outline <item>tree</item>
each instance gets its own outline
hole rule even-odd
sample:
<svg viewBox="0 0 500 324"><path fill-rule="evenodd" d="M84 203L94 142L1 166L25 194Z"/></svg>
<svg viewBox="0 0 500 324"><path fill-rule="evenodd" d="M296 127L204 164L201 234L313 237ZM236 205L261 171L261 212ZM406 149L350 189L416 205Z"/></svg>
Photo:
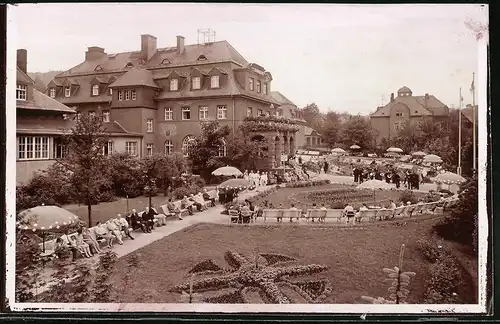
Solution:
<svg viewBox="0 0 500 324"><path fill-rule="evenodd" d="M258 169L258 161L268 157L268 142L266 138L262 136L252 136L251 134L244 131L243 127L239 126L238 133L228 142L228 148L231 153L230 161L232 165L241 170L252 170Z"/></svg>
<svg viewBox="0 0 500 324"><path fill-rule="evenodd" d="M420 140L418 127L417 127L409 122L407 122L402 129L401 128L395 138L391 142L392 146L400 148L404 151L408 153L420 149Z"/></svg>
<svg viewBox="0 0 500 324"><path fill-rule="evenodd" d="M348 146L355 144L359 145L362 149L369 149L372 147L373 139L373 135L371 125L368 119L362 116L354 116L345 122L342 127L340 137L341 142L345 145Z"/></svg>
<svg viewBox="0 0 500 324"><path fill-rule="evenodd" d="M87 205L89 226L92 226L92 204L99 201L99 195L103 188L111 185L108 174L106 160L103 154L103 147L107 145L108 139L106 132L103 128L101 119L87 114L82 114L72 129L62 137L67 148L67 152L64 158L56 160L63 168L71 173L71 183L75 191L75 195L79 202L83 202Z"/></svg>
<svg viewBox="0 0 500 324"><path fill-rule="evenodd" d="M201 124L201 132L199 136L195 138L190 147L189 158L192 163L193 172L200 174L204 179L208 179L210 176L212 171L224 165L219 156L219 150L225 143L225 139L230 133L230 129L227 125L221 127L217 121L210 121Z"/></svg>
<svg viewBox="0 0 500 324"><path fill-rule="evenodd" d="M321 130L322 140L328 144L330 148L333 148L338 141L340 126L341 128L341 123L339 114L333 111L329 111L326 116L326 119Z"/></svg>
<svg viewBox="0 0 500 324"><path fill-rule="evenodd" d="M323 126L324 118L322 114L321 114L318 106L313 102L313 103L307 105L303 108L300 110L304 120L306 121L308 126L314 129L319 131L322 127Z"/></svg>

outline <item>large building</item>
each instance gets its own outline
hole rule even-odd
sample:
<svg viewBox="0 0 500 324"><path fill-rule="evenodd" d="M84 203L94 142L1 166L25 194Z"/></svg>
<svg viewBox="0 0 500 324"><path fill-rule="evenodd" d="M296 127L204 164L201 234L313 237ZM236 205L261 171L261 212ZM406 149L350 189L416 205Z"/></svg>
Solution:
<svg viewBox="0 0 500 324"><path fill-rule="evenodd" d="M427 94L420 96L413 96L412 92L408 87L404 86L398 90L396 98L392 92L390 102L384 106L378 107L376 111L370 115L371 126L375 131L378 144L384 139L388 141L396 137L401 130L408 125L417 127L426 118L431 118L434 122L439 123L445 128L449 127L450 112L448 107L434 96Z"/></svg>
<svg viewBox="0 0 500 324"><path fill-rule="evenodd" d="M141 155L150 155L154 153L167 154L174 152L182 152L188 154L190 141L200 132L201 122L209 120L218 120L220 124L230 126L234 132L247 116L275 115L280 105L271 95L272 75L260 65L249 62L226 41L222 41L190 45L186 45L184 37L177 35L176 46L159 48L156 37L149 35L141 35L139 51L109 54L101 47L89 47L83 62L57 76L48 84L46 92L49 96L74 109L80 114L85 113L99 115L107 121L117 123L125 133L142 134L142 139L127 140L124 144L127 153ZM226 149L220 149L221 154L226 154Z"/></svg>
<svg viewBox="0 0 500 324"><path fill-rule="evenodd" d="M21 48L17 53L16 100L16 142L17 146L16 163L16 179L18 184L22 184L31 178L35 172L44 170L54 163L56 158L62 157L63 150L60 137L66 129L71 127L72 120L71 116L75 114L74 110L47 96L34 88L34 80L29 77L27 73L27 51Z"/></svg>

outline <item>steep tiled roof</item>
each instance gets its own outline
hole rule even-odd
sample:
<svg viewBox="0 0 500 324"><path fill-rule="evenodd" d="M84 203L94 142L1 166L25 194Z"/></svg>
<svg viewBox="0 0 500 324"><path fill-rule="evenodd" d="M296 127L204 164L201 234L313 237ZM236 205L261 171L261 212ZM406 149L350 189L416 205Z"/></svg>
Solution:
<svg viewBox="0 0 500 324"><path fill-rule="evenodd" d="M392 108L397 104L400 103L405 105L409 108L411 116L427 116L431 115L438 116L448 116L449 110L447 106L440 101L433 95L428 95L426 103L426 96L399 96L394 98L394 101L390 102L386 105L379 109L375 112L371 114L371 117L388 117Z"/></svg>
<svg viewBox="0 0 500 324"><path fill-rule="evenodd" d="M141 86L155 88L160 88L155 82L152 75L151 71L145 69L137 68L132 68L132 69L119 78L108 87L113 88L118 87L137 86Z"/></svg>
<svg viewBox="0 0 500 324"><path fill-rule="evenodd" d="M95 75L88 75L86 76L78 76L79 84L78 89L68 98L64 97L62 93L58 95L60 95L57 99L63 103L69 105L81 103L101 103L108 102L112 100L112 96L108 92L106 87L102 88L98 96L91 96L91 90L92 86L91 82L95 77ZM106 76L108 77L100 76L104 79L111 79L113 76ZM120 77L122 75L117 73L116 76ZM46 92L48 94L49 87Z"/></svg>
<svg viewBox="0 0 500 324"><path fill-rule="evenodd" d="M404 93L411 92L411 88L410 90L407 86L404 86L397 91L399 93Z"/></svg>
<svg viewBox="0 0 500 324"><path fill-rule="evenodd" d="M280 105L284 105L284 104L296 106L295 104L278 91L272 91L271 94L272 98L276 100Z"/></svg>
<svg viewBox="0 0 500 324"><path fill-rule="evenodd" d="M74 125L74 121L71 119L62 120L64 119L45 119L42 124L39 119L35 118L31 119L26 119L18 118L16 124L16 132L20 134L54 134L54 135L67 133L70 128Z"/></svg>
<svg viewBox="0 0 500 324"><path fill-rule="evenodd" d="M49 111L57 111L65 113L75 113L75 110L70 108L54 99L51 98L35 89L33 89L33 101L18 100L16 105L18 109L42 110Z"/></svg>
<svg viewBox="0 0 500 324"><path fill-rule="evenodd" d="M416 96L414 97L421 105L425 107L429 110L436 116L447 116L449 115L449 111L448 107L434 96L432 95L428 95L427 98L427 103L426 101L426 97L424 96Z"/></svg>
<svg viewBox="0 0 500 324"><path fill-rule="evenodd" d="M467 122L473 123L473 111L472 107L468 107L468 108L461 109L462 115L469 121ZM475 112L474 110L476 124L477 126L478 114L478 110L476 106Z"/></svg>
<svg viewBox="0 0 500 324"><path fill-rule="evenodd" d="M19 81L23 82L27 84L34 84L35 82L29 75L25 73L18 67L17 66L17 71L16 80Z"/></svg>
<svg viewBox="0 0 500 324"><path fill-rule="evenodd" d="M116 121L112 121L114 122L107 122L103 123L103 127L106 132L110 135L133 136L142 137L143 135L142 134L134 133L128 131L121 125Z"/></svg>

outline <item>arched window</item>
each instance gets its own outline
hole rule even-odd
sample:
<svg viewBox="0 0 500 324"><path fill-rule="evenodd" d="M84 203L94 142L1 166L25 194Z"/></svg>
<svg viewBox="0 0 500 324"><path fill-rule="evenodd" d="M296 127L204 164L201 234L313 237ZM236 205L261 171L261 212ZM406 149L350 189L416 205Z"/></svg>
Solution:
<svg viewBox="0 0 500 324"><path fill-rule="evenodd" d="M221 139L222 144L218 146L218 156L221 157L226 157L227 155L227 147L225 139Z"/></svg>
<svg viewBox="0 0 500 324"><path fill-rule="evenodd" d="M201 54L198 58L197 61L207 60L207 57L205 55Z"/></svg>
<svg viewBox="0 0 500 324"><path fill-rule="evenodd" d="M165 143L165 155L168 155L173 154L174 147L172 141L170 140L166 140Z"/></svg>
<svg viewBox="0 0 500 324"><path fill-rule="evenodd" d="M193 142L195 139L195 137L191 135L189 135L185 137L182 143L182 152L185 157L188 157L190 152L191 146Z"/></svg>

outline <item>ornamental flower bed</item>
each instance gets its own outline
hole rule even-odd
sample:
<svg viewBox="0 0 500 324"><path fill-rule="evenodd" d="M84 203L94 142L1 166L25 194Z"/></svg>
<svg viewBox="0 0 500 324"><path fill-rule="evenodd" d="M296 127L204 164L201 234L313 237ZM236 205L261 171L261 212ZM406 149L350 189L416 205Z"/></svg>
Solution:
<svg viewBox="0 0 500 324"><path fill-rule="evenodd" d="M302 181L290 182L285 184L285 187L290 188L313 187L311 186L320 186L328 184L332 183L331 182L330 180L314 180L312 181Z"/></svg>
<svg viewBox="0 0 500 324"><path fill-rule="evenodd" d="M280 284L286 283L308 302L318 302L321 296L325 296L331 292L326 280L317 281L296 281L290 282L287 278L317 274L327 270L327 266L314 264L306 265L283 265L284 262L296 261L293 257L277 254L257 254L252 258L248 258L236 252L228 251L225 255L225 260L232 269L216 276L194 280L172 287L171 291L180 293L185 295L187 291L198 294L205 292L221 291L220 293L209 297L201 298L201 302L216 303L268 303L287 304L293 302L293 298L288 297L280 288ZM212 262L206 261L192 267L200 270L209 268L214 269ZM225 288L234 288L224 292Z"/></svg>
<svg viewBox="0 0 500 324"><path fill-rule="evenodd" d="M363 201L373 200L373 192L366 190L361 191L361 190L352 189L348 188L349 189L336 189L322 190L314 191L303 194L300 200L306 201L311 203L319 203L329 205L335 205L341 203L351 203Z"/></svg>

